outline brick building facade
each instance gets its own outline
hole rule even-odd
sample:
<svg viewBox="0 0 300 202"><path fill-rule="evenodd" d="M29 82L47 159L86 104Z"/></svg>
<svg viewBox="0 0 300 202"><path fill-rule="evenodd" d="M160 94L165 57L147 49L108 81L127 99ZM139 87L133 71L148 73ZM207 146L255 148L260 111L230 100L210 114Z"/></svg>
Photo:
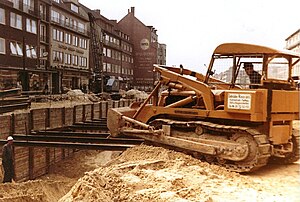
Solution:
<svg viewBox="0 0 300 202"><path fill-rule="evenodd" d="M127 15L118 22L114 20L110 20L101 15L99 10L92 10L80 4L78 0L0 0L0 89L8 89L17 86L18 81L22 83L23 91L42 92L46 85L51 93L61 93L69 89L87 89L93 79L95 66L92 60L93 56L90 45L90 25L88 13L92 13L96 20L102 52L101 57L101 71L106 91L118 91L120 88L126 90L133 88L148 91L152 89L155 77L153 73L153 65L165 61L165 57L159 56L158 50L165 54L165 44L159 45L155 27L145 25L135 17L133 6ZM112 88L116 84L116 88Z"/></svg>
<svg viewBox="0 0 300 202"><path fill-rule="evenodd" d="M6 89L16 87L18 81L22 81L24 91L30 88L34 88L36 84L33 80L36 74L44 74L44 72L38 68L40 64L37 62L38 54L38 12L35 6L35 1L18 1L14 0L10 1L5 0L1 0L0 3L0 65L0 89Z"/></svg>
<svg viewBox="0 0 300 202"><path fill-rule="evenodd" d="M158 63L158 36L156 32L157 30L153 27L144 25L135 15L135 8L132 6L127 15L118 22L118 25L122 31L123 30L130 35L132 43L134 47L133 60L134 58L134 88L146 91L150 91L153 87L154 80L153 65Z"/></svg>

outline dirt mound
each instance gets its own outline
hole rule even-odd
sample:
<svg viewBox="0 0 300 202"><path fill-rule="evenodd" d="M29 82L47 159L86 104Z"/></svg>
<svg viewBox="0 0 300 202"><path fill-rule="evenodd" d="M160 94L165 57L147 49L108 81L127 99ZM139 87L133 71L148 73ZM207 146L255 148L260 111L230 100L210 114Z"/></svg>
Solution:
<svg viewBox="0 0 300 202"><path fill-rule="evenodd" d="M255 201L274 200L282 199L282 197L269 193L263 192L260 184L250 180L246 177L239 174L227 171L223 168L205 163L184 154L156 147L146 146L138 146L128 150L105 166L85 174L60 201L108 201L199 201Z"/></svg>
<svg viewBox="0 0 300 202"><path fill-rule="evenodd" d="M143 202L162 201L180 202L201 201L256 201L260 202L269 201L283 202L288 201L299 201L300 193L299 168L299 161L290 165L268 165L256 172L243 175L227 171L223 168L205 163L184 154L175 152L161 148L148 146L139 146L128 150L120 155L120 152L102 151L89 151L83 150L75 153L73 157L61 162L50 168L50 173L40 179L26 182L16 183L0 184L0 201L8 202L15 201L89 201L139 201Z"/></svg>
<svg viewBox="0 0 300 202"><path fill-rule="evenodd" d="M56 181L48 180L49 181L43 180L35 180L33 181L29 181L21 183L9 183L1 184L0 189L0 201L19 202L33 202L31 201L40 202L38 201L45 202L49 202L56 201L73 186L68 180L59 181L55 180Z"/></svg>

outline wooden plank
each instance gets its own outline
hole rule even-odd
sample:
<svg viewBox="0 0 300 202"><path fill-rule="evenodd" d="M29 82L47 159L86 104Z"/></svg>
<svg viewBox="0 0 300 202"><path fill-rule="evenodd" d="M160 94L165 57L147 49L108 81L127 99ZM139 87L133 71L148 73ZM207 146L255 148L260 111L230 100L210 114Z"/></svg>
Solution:
<svg viewBox="0 0 300 202"><path fill-rule="evenodd" d="M47 167L46 148L34 148L34 152L33 161L34 159L33 168L33 177L36 178L43 175L47 173Z"/></svg>
<svg viewBox="0 0 300 202"><path fill-rule="evenodd" d="M73 118L74 108L72 107L67 107L69 108L65 108L65 126L68 126L73 125Z"/></svg>
<svg viewBox="0 0 300 202"><path fill-rule="evenodd" d="M32 129L35 130L42 130L46 129L47 125L46 123L47 115L47 109L33 109L30 111L32 118Z"/></svg>
<svg viewBox="0 0 300 202"><path fill-rule="evenodd" d="M16 148L15 149L15 169L16 179L17 181L21 181L28 180L29 178L29 157L28 159L29 153L29 149L26 147L18 147Z"/></svg>

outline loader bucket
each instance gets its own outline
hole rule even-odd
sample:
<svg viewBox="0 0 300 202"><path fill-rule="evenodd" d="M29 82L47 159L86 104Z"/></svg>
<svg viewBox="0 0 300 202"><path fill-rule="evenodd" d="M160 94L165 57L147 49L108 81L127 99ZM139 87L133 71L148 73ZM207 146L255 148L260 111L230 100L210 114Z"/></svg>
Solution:
<svg viewBox="0 0 300 202"><path fill-rule="evenodd" d="M138 110L128 107L123 107L119 108L111 108L108 110L107 119L107 126L112 136L115 137L119 135L119 129L125 125L125 121L123 120L122 119L122 115L124 115L128 117L133 117L134 113Z"/></svg>

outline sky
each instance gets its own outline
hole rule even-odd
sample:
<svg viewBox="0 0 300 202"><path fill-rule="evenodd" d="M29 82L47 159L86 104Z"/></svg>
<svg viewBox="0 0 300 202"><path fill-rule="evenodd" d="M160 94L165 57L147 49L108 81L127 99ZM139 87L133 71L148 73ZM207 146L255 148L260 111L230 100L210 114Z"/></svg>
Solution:
<svg viewBox="0 0 300 202"><path fill-rule="evenodd" d="M147 26L152 26L157 29L158 41L167 45L167 65L172 66L178 66L182 63L185 68L203 73L206 72L206 68L209 64L211 56L215 48L220 44L232 42L257 44L279 49L285 49L285 39L295 32L300 28L300 0L287 0L283 1L275 0L183 0L79 0L80 3L91 9L100 9L102 15L106 18L119 21L126 15L131 7L135 7L135 16Z"/></svg>

